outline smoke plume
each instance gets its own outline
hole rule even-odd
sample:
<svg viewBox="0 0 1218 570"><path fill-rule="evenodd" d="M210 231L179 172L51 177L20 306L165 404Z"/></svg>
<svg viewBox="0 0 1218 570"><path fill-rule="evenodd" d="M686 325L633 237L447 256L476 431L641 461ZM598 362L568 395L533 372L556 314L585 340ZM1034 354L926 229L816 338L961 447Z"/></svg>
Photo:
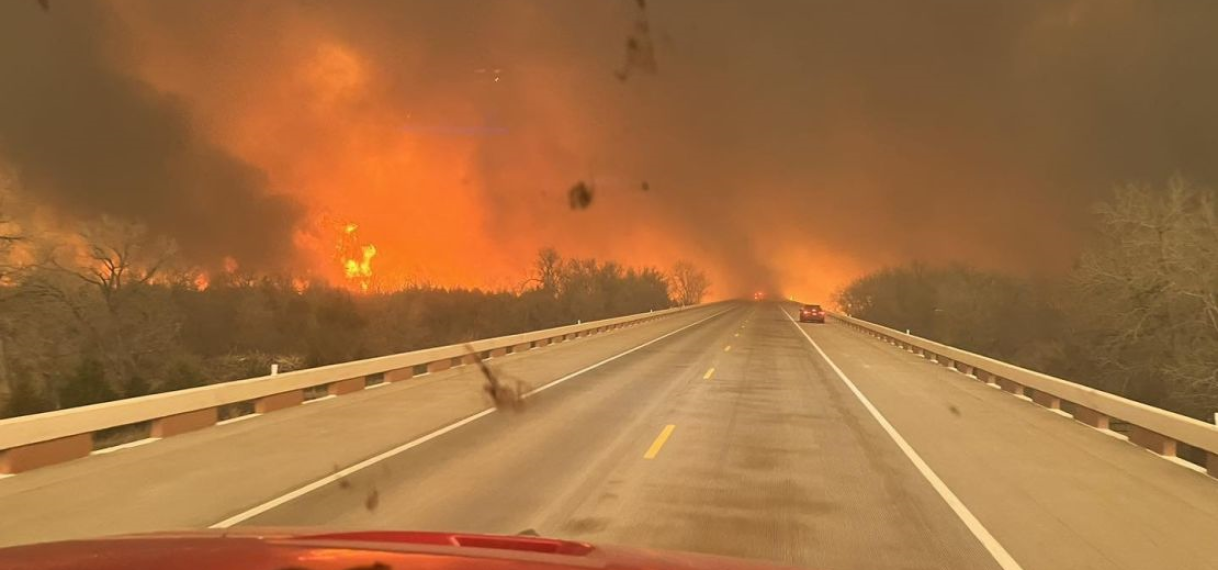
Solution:
<svg viewBox="0 0 1218 570"><path fill-rule="evenodd" d="M271 194L263 171L210 142L197 131L188 105L174 94L162 92L140 79L130 67L132 51L139 47L103 3L59 3L45 12L35 3L7 2L0 10L0 159L13 167L24 189L44 201L84 220L106 214L146 224L153 231L174 237L188 254L200 262L217 264L225 257L260 265L288 262L293 254L293 232L302 210L293 200Z"/></svg>
<svg viewBox="0 0 1218 570"><path fill-rule="evenodd" d="M377 244L379 269L442 284L508 284L539 247L551 245L568 255L593 255L662 266L686 257L710 270L717 297L770 288L819 299L860 271L913 259L969 262L1033 275L1067 268L1087 234L1090 205L1120 182L1163 180L1177 171L1203 184L1218 183L1218 4L1205 0L1158 2L1139 0L736 1L670 0L460 0L404 2L217 1L204 4L128 0L98 5L53 2L50 12L14 1L0 8L0 157L17 164L29 189L78 212L108 210L145 220L200 250L268 257L290 249L301 211L360 222L361 234ZM567 191L582 180L597 191L587 209L571 209Z"/></svg>

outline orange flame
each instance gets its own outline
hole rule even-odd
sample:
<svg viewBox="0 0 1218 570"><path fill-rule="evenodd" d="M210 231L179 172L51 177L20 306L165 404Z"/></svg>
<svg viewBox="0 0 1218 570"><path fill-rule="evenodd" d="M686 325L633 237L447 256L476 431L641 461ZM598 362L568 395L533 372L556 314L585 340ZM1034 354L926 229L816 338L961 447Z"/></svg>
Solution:
<svg viewBox="0 0 1218 570"><path fill-rule="evenodd" d="M349 259L345 260L345 274L348 279L358 280L362 290L367 291L369 286L372 275L371 260L376 254L376 248L372 245L366 245L361 248L362 254L362 260Z"/></svg>
<svg viewBox="0 0 1218 570"><path fill-rule="evenodd" d="M345 234L340 237L338 246L340 258L346 279L351 282L357 283L362 291L367 292L370 288L373 275L372 260L377 255L377 249L373 244L356 245L357 238L355 234L358 229L358 225L354 223L347 223L343 229ZM358 247L358 255L355 254Z"/></svg>

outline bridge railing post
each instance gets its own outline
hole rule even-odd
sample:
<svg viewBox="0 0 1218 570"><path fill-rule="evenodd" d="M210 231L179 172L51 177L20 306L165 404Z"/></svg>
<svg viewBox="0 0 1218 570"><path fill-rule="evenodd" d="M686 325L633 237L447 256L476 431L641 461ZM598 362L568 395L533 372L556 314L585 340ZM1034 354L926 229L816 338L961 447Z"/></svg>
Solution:
<svg viewBox="0 0 1218 570"><path fill-rule="evenodd" d="M1000 388L1017 396L1027 397L1026 387L1008 378L998 376L996 382Z"/></svg>
<svg viewBox="0 0 1218 570"><path fill-rule="evenodd" d="M327 387L327 394L333 396L338 396L358 391L364 389L366 382L366 378L362 376L359 377L346 379L333 382Z"/></svg>
<svg viewBox="0 0 1218 570"><path fill-rule="evenodd" d="M255 413L264 414L283 409L303 404L304 400L304 394L303 390L295 390L269 395L255 400Z"/></svg>
<svg viewBox="0 0 1218 570"><path fill-rule="evenodd" d="M88 456L93 451L93 433L85 433L31 444L4 450L0 450L0 474L13 474Z"/></svg>
<svg viewBox="0 0 1218 570"><path fill-rule="evenodd" d="M1074 411L1073 415L1076 420L1084 424L1097 429L1106 430L1110 430L1110 420L1109 416L1097 411L1081 405L1076 405Z"/></svg>
<svg viewBox="0 0 1218 570"><path fill-rule="evenodd" d="M402 368L391 370L385 373L385 380L388 382L395 382L412 379L413 375L413 367L405 367L407 368Z"/></svg>
<svg viewBox="0 0 1218 570"><path fill-rule="evenodd" d="M1061 399L1057 397L1042 391L1035 391L1032 395L1033 401L1042 406L1052 410L1061 410Z"/></svg>
<svg viewBox="0 0 1218 570"><path fill-rule="evenodd" d="M213 407L160 418L153 421L150 433L151 437L164 438L200 429L214 425L218 422L218 409Z"/></svg>
<svg viewBox="0 0 1218 570"><path fill-rule="evenodd" d="M1128 433L1129 441L1147 449L1157 454L1174 458L1177 454L1177 443L1175 440L1136 425L1130 424Z"/></svg>

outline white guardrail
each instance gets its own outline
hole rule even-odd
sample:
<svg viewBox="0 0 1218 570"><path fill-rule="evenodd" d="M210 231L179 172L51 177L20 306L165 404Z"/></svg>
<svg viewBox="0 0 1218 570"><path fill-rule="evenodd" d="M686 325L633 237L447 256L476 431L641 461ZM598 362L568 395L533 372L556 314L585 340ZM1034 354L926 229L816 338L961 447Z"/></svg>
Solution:
<svg viewBox="0 0 1218 570"><path fill-rule="evenodd" d="M94 435L105 430L151 422L150 437L162 438L214 425L220 421L221 408L242 404L250 412L261 414L301 404L305 401L305 392L325 390L328 395L340 395L365 389L369 376L383 375L384 383L410 379L418 373L429 373L472 362L478 357L470 354L470 347L478 355L495 357L642 323L696 307L682 307L476 341L466 344L444 346L393 355L218 384L0 420L0 474L14 473L87 456L95 450Z"/></svg>
<svg viewBox="0 0 1218 570"><path fill-rule="evenodd" d="M1017 395L1026 397L1045 407L1060 411L1064 401L1075 419L1094 428L1108 430L1112 420L1128 423L1128 440L1161 455L1173 458L1177 457L1177 441L1205 451L1204 463L1210 476L1218 477L1218 426L1054 377L838 313L831 313L832 317L852 328L911 352Z"/></svg>

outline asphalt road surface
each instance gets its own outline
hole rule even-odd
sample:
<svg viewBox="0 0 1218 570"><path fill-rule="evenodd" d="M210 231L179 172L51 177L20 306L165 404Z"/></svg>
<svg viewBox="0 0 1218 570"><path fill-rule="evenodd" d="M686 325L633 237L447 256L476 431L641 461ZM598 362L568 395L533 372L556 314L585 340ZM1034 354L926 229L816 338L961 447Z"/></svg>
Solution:
<svg viewBox="0 0 1218 570"><path fill-rule="evenodd" d="M475 369L468 367L0 480L0 543L167 528L239 525L421 529L505 533L531 529L548 536L752 558L823 569L899 569L1218 568L1218 481L839 325L796 325L784 303L733 303L709 306L629 329L491 361L491 366L535 389L520 412L487 412Z"/></svg>

